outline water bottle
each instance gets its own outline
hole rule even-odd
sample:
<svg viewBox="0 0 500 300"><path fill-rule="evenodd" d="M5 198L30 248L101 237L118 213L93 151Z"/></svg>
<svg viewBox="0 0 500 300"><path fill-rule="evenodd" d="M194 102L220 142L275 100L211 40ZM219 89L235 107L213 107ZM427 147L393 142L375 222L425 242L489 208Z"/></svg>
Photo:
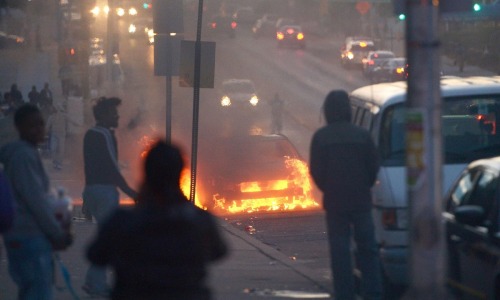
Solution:
<svg viewBox="0 0 500 300"><path fill-rule="evenodd" d="M57 194L53 202L53 207L56 219L60 222L61 226L66 230L70 229L72 218L72 214L73 206L71 198L67 196L64 188L60 187L57 190Z"/></svg>

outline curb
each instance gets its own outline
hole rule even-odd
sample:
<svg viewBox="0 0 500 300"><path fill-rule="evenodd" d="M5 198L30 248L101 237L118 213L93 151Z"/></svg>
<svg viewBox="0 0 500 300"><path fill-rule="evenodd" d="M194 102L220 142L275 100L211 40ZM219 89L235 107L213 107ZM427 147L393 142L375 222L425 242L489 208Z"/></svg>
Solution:
<svg viewBox="0 0 500 300"><path fill-rule="evenodd" d="M256 249L264 255L280 263L314 284L319 287L322 291L331 293L331 288L324 285L325 278L324 280L320 274L304 266L299 262L291 260L288 256L272 247L263 243L255 238L250 236L246 233L236 228L219 217L218 218L220 227L224 229L228 233L238 238Z"/></svg>

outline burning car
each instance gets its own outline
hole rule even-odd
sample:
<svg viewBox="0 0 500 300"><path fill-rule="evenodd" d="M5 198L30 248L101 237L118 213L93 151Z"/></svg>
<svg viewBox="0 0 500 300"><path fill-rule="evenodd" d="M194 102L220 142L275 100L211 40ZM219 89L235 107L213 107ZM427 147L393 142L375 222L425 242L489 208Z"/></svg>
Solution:
<svg viewBox="0 0 500 300"><path fill-rule="evenodd" d="M213 144L213 152L218 158L210 159L211 163L202 177L202 187L205 197L206 207L219 213L235 213L261 211L268 211L317 208L318 204L314 200L312 194L312 186L307 165L288 138L282 135L248 135L228 138Z"/></svg>

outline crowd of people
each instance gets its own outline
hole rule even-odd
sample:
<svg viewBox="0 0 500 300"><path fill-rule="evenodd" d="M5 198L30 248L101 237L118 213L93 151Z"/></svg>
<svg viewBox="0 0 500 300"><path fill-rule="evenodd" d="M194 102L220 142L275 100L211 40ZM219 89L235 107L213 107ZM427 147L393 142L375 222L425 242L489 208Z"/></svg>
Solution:
<svg viewBox="0 0 500 300"><path fill-rule="evenodd" d="M143 163L144 181L137 191L129 186L118 167L118 144L114 134L119 118L118 108L122 99L101 97L92 107L96 124L87 130L84 139L84 156L85 186L83 192L83 203L86 212L96 220L98 232L84 253L90 262L82 289L91 296L109 296L113 299L173 299L210 300L211 292L205 281L208 264L224 257L229 250L212 215L190 203L180 188L180 178L184 163L180 149L164 141L157 141L148 152ZM356 244L356 262L362 272L361 291L364 299L381 300L383 296L382 276L372 217L371 189L375 182L380 163L376 147L368 131L353 124L348 94L342 90L334 90L325 97L323 112L327 123L313 134L310 146L310 170L313 180L323 194L323 207L325 211L335 298L341 300L356 300L352 253L352 241ZM9 263L9 272L18 288L18 299L53 300L53 252L71 247L73 239L71 230L59 224L51 206L50 180L41 161L37 146L45 138L45 124L42 112L35 103L22 104L15 112L14 123L20 139L0 148L0 161L12 189L15 210L13 219L8 216L3 220L12 220L11 224L0 224ZM119 189L135 200L135 206L131 209L119 208ZM116 272L113 286L109 285L106 268L111 267ZM2 197L0 203L0 208L10 207L1 203L11 197ZM0 214L4 216L10 212L5 208Z"/></svg>
<svg viewBox="0 0 500 300"><path fill-rule="evenodd" d="M92 297L110 297L114 299L176 299L211 300L211 292L206 284L207 264L225 256L229 250L219 231L216 221L211 214L191 204L183 194L180 185L180 179L184 164L182 153L178 147L161 140L152 146L145 158L143 167L144 181L137 191L127 184L118 167L118 144L114 134L119 119L118 108L122 99L101 97L92 109L97 124L87 130L84 140L85 187L83 191L83 200L89 214L97 221L97 234L86 249L82 249L89 262L83 290ZM44 140L46 128L43 115L37 104L25 103L14 111L14 123L20 139L0 148L0 163L3 167L0 179L5 175L14 196L0 198L0 216L7 215L10 224L0 224L9 265L9 273L18 289L18 299L53 300L54 273L53 260L54 252L66 250L74 242L71 227L60 224L53 206L54 198L50 192L50 181L37 148ZM119 208L119 188L135 200L136 204L132 210ZM107 265L115 270L115 279L112 286L107 277ZM2 205L10 199L16 205ZM0 180L0 193L4 194Z"/></svg>
<svg viewBox="0 0 500 300"><path fill-rule="evenodd" d="M33 85L27 96L27 99L24 98L22 93L18 88L16 83L11 85L10 90L1 95L0 110L0 117L12 116L17 109L27 103L28 103L40 109L46 123L46 135L43 142L39 147L43 154L52 158L54 169L61 171L65 152L65 141L68 124L68 119L66 113L66 104L64 100L62 103L55 103L53 95L49 83L45 83L42 89L38 90L35 84Z"/></svg>
<svg viewBox="0 0 500 300"><path fill-rule="evenodd" d="M53 105L53 95L48 83L45 83L42 89L39 92L34 84L27 96L29 99L25 99L22 93L18 88L17 83L12 83L10 90L4 92L3 95L0 91L0 114L3 116L7 116L11 114L18 108L27 102L34 105L38 107L46 117L50 114L51 108Z"/></svg>

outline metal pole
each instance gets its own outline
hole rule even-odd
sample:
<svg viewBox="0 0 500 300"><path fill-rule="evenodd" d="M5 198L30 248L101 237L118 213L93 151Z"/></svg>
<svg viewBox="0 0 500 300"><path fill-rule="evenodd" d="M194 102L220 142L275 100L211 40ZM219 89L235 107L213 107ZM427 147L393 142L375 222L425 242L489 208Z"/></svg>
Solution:
<svg viewBox="0 0 500 300"><path fill-rule="evenodd" d="M407 0L408 11L406 33L406 50L408 55L409 71L407 98L408 111L406 124L407 134L407 172L408 194L410 210L410 287L403 299L446 299L444 285L445 263L443 250L444 246L443 230L441 222L442 174L441 110L439 70L440 63L439 54L438 23L438 1L428 0Z"/></svg>
<svg viewBox="0 0 500 300"><path fill-rule="evenodd" d="M191 174L190 201L195 205L196 178L197 160L198 136L199 107L200 78L201 52L201 38L202 22L203 4L203 0L199 0L198 10L197 31L195 45L194 83L193 96L193 117L192 140Z"/></svg>
<svg viewBox="0 0 500 300"><path fill-rule="evenodd" d="M165 138L167 143L171 143L172 127L172 120L171 122L172 116L172 107L171 109L172 103L172 79L170 75L167 75L166 78L166 133Z"/></svg>
<svg viewBox="0 0 500 300"><path fill-rule="evenodd" d="M172 60L171 62L173 56L171 52L172 52L171 41L172 43L172 39L169 34L167 37L166 53L167 57L166 64L167 69L166 82L166 133L165 138L167 143L171 143L172 127Z"/></svg>
<svg viewBox="0 0 500 300"><path fill-rule="evenodd" d="M114 4L114 0L108 0L109 12L107 18L107 22L106 55L106 59L107 77L108 85L111 85L113 78L112 73L113 61L113 57L114 33L114 23L116 12L116 8Z"/></svg>

